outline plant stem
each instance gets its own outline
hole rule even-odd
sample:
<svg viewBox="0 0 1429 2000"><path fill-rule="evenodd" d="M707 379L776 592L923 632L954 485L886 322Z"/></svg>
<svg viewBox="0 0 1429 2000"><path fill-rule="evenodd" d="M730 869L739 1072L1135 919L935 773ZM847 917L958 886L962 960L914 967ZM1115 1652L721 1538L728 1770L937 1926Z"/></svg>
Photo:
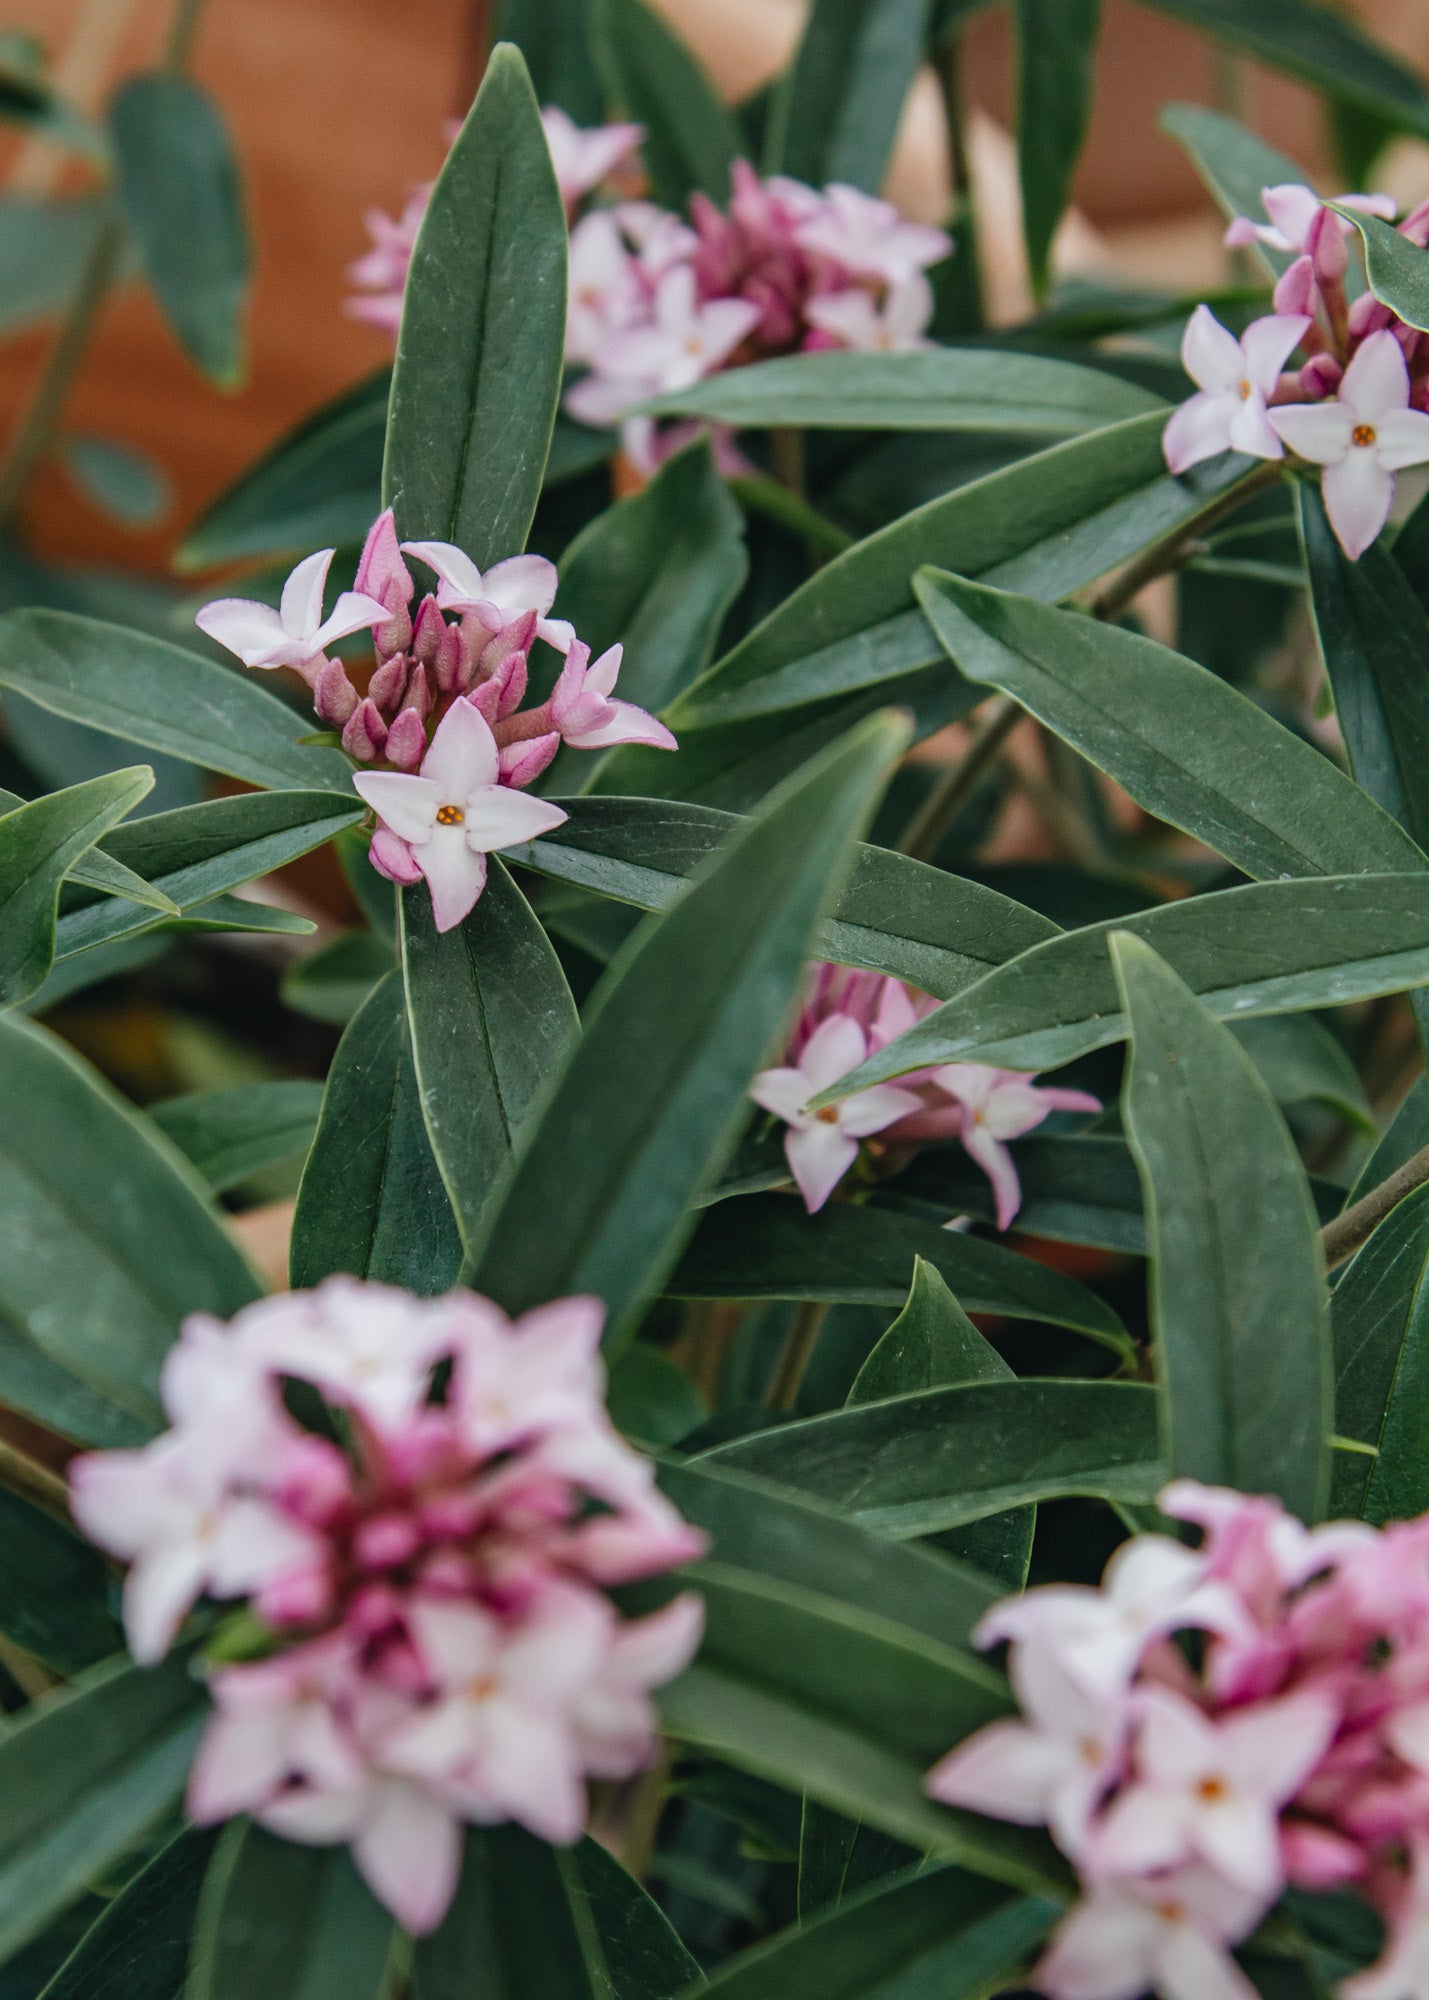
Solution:
<svg viewBox="0 0 1429 2000"><path fill-rule="evenodd" d="M771 451L776 476L779 484L800 501L805 499L804 441L801 430L787 426L776 426L770 431Z"/></svg>
<svg viewBox="0 0 1429 2000"><path fill-rule="evenodd" d="M1130 562L1093 601L1090 607L1093 616L1108 622L1117 618L1147 584L1184 566L1205 534L1256 494L1274 484L1282 474L1280 461L1265 462Z"/></svg>
<svg viewBox="0 0 1429 2000"><path fill-rule="evenodd" d="M906 830L899 844L900 851L917 860L930 861L1023 713L1018 702L1002 694L986 706L982 720L976 725L961 760L945 769Z"/></svg>
<svg viewBox="0 0 1429 2000"><path fill-rule="evenodd" d="M804 1301L798 1307L771 1380L766 1400L770 1411L785 1413L792 1411L801 1385L829 1309L825 1301Z"/></svg>
<svg viewBox="0 0 1429 2000"><path fill-rule="evenodd" d="M41 1511L68 1526L71 1522L67 1484L61 1476L9 1443L0 1441L0 1486L28 1501Z"/></svg>
<svg viewBox="0 0 1429 2000"><path fill-rule="evenodd" d="M1326 1225L1320 1233L1327 1268L1334 1268L1359 1249L1377 1227L1406 1196L1429 1181L1429 1145L1415 1154L1383 1182Z"/></svg>
<svg viewBox="0 0 1429 2000"><path fill-rule="evenodd" d="M186 65L198 27L204 0L177 0L167 38L161 66L171 73L180 73Z"/></svg>
<svg viewBox="0 0 1429 2000"><path fill-rule="evenodd" d="M10 525L33 472L52 447L67 396L84 355L100 309L117 270L125 236L123 224L113 216L100 225L66 321L0 469L0 529Z"/></svg>

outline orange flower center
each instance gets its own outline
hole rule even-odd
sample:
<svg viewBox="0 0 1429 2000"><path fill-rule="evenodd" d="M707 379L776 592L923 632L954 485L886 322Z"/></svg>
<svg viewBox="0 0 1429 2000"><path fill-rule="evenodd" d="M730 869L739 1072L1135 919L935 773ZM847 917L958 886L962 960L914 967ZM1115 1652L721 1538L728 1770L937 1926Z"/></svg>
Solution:
<svg viewBox="0 0 1429 2000"><path fill-rule="evenodd" d="M1205 1803L1218 1803L1226 1796L1227 1788L1223 1779L1218 1776L1207 1776L1197 1786L1197 1796Z"/></svg>
<svg viewBox="0 0 1429 2000"><path fill-rule="evenodd" d="M838 1120L837 1109L831 1105L817 1110L816 1117L818 1121L831 1125L837 1124Z"/></svg>
<svg viewBox="0 0 1429 2000"><path fill-rule="evenodd" d="M463 824L465 819L465 813L461 807L451 804L446 804L440 807L436 815L436 823L443 826L457 826Z"/></svg>
<svg viewBox="0 0 1429 2000"><path fill-rule="evenodd" d="M1374 426L1367 424L1358 424L1352 432L1352 442L1355 446L1364 447L1373 446L1377 440L1377 434Z"/></svg>

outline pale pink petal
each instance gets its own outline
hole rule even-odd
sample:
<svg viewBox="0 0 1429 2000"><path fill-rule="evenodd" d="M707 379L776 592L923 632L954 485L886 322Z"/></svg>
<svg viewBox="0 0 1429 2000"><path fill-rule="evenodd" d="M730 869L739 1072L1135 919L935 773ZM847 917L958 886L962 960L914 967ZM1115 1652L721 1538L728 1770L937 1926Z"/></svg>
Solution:
<svg viewBox="0 0 1429 2000"><path fill-rule="evenodd" d="M269 606L248 600L226 599L215 601L201 608L194 618L198 628L250 666L277 664L270 656L287 651L287 637L278 614Z"/></svg>
<svg viewBox="0 0 1429 2000"><path fill-rule="evenodd" d="M1218 1757L1218 1732L1196 1708L1172 1692L1151 1688L1140 1699L1141 1722L1138 1743L1138 1764L1145 1774L1159 1784L1187 1786L1203 1775Z"/></svg>
<svg viewBox="0 0 1429 2000"><path fill-rule="evenodd" d="M1230 448L1230 426L1240 407L1239 395L1232 391L1215 391L1196 394L1172 413L1163 435L1163 448L1168 466L1173 473L1179 473Z"/></svg>
<svg viewBox="0 0 1429 2000"><path fill-rule="evenodd" d="M1050 1109L1044 1092L1027 1079L1014 1079L1002 1083L990 1094L978 1120L993 1139L1006 1140L1021 1136L1043 1122Z"/></svg>
<svg viewBox="0 0 1429 2000"><path fill-rule="evenodd" d="M1393 333L1387 328L1368 336L1358 348L1345 371L1338 391L1339 399L1352 413L1357 422L1375 425L1391 411L1405 409L1409 401L1409 375L1403 350Z"/></svg>
<svg viewBox="0 0 1429 2000"><path fill-rule="evenodd" d="M1054 2000L1140 2000L1155 1976L1159 1920L1131 1893L1112 1885L1095 1890L1064 1919L1031 1977L1036 1988Z"/></svg>
<svg viewBox="0 0 1429 2000"><path fill-rule="evenodd" d="M1393 470L1429 462L1429 414L1418 410L1391 410L1381 417L1376 427L1377 433L1376 454L1382 467Z"/></svg>
<svg viewBox="0 0 1429 2000"><path fill-rule="evenodd" d="M434 916L438 932L445 933L464 920L481 896L487 876L486 854L473 851L467 842L461 827L437 827L428 842L417 850L416 859L431 892Z"/></svg>
<svg viewBox="0 0 1429 2000"><path fill-rule="evenodd" d="M1275 461L1283 456L1283 444L1270 422L1263 397L1258 392L1240 401L1229 425L1229 442L1233 449L1245 455Z"/></svg>
<svg viewBox="0 0 1429 2000"><path fill-rule="evenodd" d="M876 347L882 323L871 296L862 288L854 287L843 291L820 295L809 300L805 308L805 316L809 323L832 335L855 351L870 351Z"/></svg>
<svg viewBox="0 0 1429 2000"><path fill-rule="evenodd" d="M504 1701L479 1758L484 1790L489 1788L493 1803L542 1839L564 1846L580 1838L586 1818L586 1791L575 1748L567 1730L539 1712Z"/></svg>
<svg viewBox="0 0 1429 2000"><path fill-rule="evenodd" d="M995 1200L997 1228L1004 1231L1010 1227L1021 1206L1020 1182L1012 1156L1002 1144L983 1128L975 1124L965 1129L962 1135L962 1142L967 1152L989 1177Z"/></svg>
<svg viewBox="0 0 1429 2000"><path fill-rule="evenodd" d="M1278 231L1289 248L1302 248L1322 205L1318 196L1309 188L1301 184L1281 184L1261 189L1262 204L1273 228Z"/></svg>
<svg viewBox="0 0 1429 2000"><path fill-rule="evenodd" d="M1097 1869L1112 1875L1138 1876L1173 1866L1191 1858L1189 1816L1182 1796L1164 1794L1149 1786L1133 1785L1122 1790L1107 1809L1092 1835L1092 1856Z"/></svg>
<svg viewBox="0 0 1429 2000"><path fill-rule="evenodd" d="M462 1834L460 1823L450 1809L417 1787L400 1781L381 1781L370 1815L352 1842L354 1862L376 1896L414 1936L434 1931L449 1907L461 1872Z"/></svg>
<svg viewBox="0 0 1429 2000"><path fill-rule="evenodd" d="M391 615L385 607L375 599L355 592L342 592L331 615L312 635L312 644L315 654L338 640L387 620Z"/></svg>
<svg viewBox="0 0 1429 2000"><path fill-rule="evenodd" d="M849 1135L858 1138L881 1131L901 1118L921 1109L922 1101L914 1092L892 1086L875 1086L841 1101L836 1107L840 1128Z"/></svg>
<svg viewBox="0 0 1429 2000"><path fill-rule="evenodd" d="M534 554L526 554L500 561L482 576L482 596L509 616L514 616L533 608L543 615L550 610L556 593L558 577L555 565L545 558Z"/></svg>
<svg viewBox="0 0 1429 2000"><path fill-rule="evenodd" d="M685 1669L697 1653L704 1629L704 1602L695 1592L684 1592L657 1612L621 1622L611 1648L610 1675L623 1688L643 1691L663 1685Z"/></svg>
<svg viewBox="0 0 1429 2000"><path fill-rule="evenodd" d="M1240 341L1215 319L1208 306L1197 305L1186 326L1181 349L1183 366L1202 391L1238 393L1245 366Z"/></svg>
<svg viewBox="0 0 1429 2000"><path fill-rule="evenodd" d="M1340 1707L1329 1695L1311 1690L1259 1705L1223 1723L1220 1733L1238 1783L1283 1805L1298 1791L1329 1745L1340 1720Z"/></svg>
<svg viewBox="0 0 1429 2000"><path fill-rule="evenodd" d="M1157 1985L1165 2000L1259 2000L1258 1990L1242 1972L1232 1957L1189 1923L1167 1926L1157 1958Z"/></svg>
<svg viewBox="0 0 1429 2000"><path fill-rule="evenodd" d="M667 726L639 706L620 700L606 701L607 715L595 727L568 731L565 739L575 748L598 749L626 743L639 744L673 751L678 748L677 740Z"/></svg>
<svg viewBox="0 0 1429 2000"><path fill-rule="evenodd" d="M749 1095L757 1105L789 1123L800 1119L813 1092L802 1070L788 1067L767 1070L756 1075L749 1088Z"/></svg>
<svg viewBox="0 0 1429 2000"><path fill-rule="evenodd" d="M1078 1758L1075 1745L1015 1721L1003 1721L981 1729L936 1765L925 1779L925 1791L944 1804L1027 1825L1043 1824L1048 1820L1054 1791L1065 1781Z"/></svg>
<svg viewBox="0 0 1429 2000"><path fill-rule="evenodd" d="M1283 1886L1276 1815L1264 1802L1248 1797L1232 1795L1211 1809L1198 1813L1194 1826L1195 1845L1202 1857L1227 1879L1249 1891L1271 1897Z"/></svg>
<svg viewBox="0 0 1429 2000"><path fill-rule="evenodd" d="M436 573L442 587L438 600L445 606L458 603L475 603L483 597L483 579L480 571L470 557L457 546L439 541L414 541L401 544L403 553L417 557Z"/></svg>
<svg viewBox="0 0 1429 2000"><path fill-rule="evenodd" d="M865 1032L858 1023L847 1015L836 1014L821 1023L811 1036L802 1053L799 1065L807 1081L807 1097L812 1098L847 1075L863 1061L867 1052Z"/></svg>
<svg viewBox="0 0 1429 2000"><path fill-rule="evenodd" d="M1396 486L1393 473L1382 468L1372 448L1352 447L1341 463L1327 465L1322 476L1322 490L1327 513L1343 549L1355 560L1376 540L1388 517Z"/></svg>
<svg viewBox="0 0 1429 2000"><path fill-rule="evenodd" d="M498 783L499 754L490 726L471 701L456 700L438 725L419 770L423 780L436 783L445 802L463 805L477 793Z"/></svg>
<svg viewBox="0 0 1429 2000"><path fill-rule="evenodd" d="M436 815L444 800L442 788L427 778L403 773L359 771L353 775L354 788L400 839L419 846L430 840L436 823Z"/></svg>
<svg viewBox="0 0 1429 2000"><path fill-rule="evenodd" d="M280 616L283 627L291 638L309 639L317 631L322 619L322 603L328 571L334 554L332 548L315 553L297 564L286 581L281 595Z"/></svg>
<svg viewBox="0 0 1429 2000"><path fill-rule="evenodd" d="M785 1149L791 1172L804 1198L808 1212L812 1214L822 1208L859 1153L857 1141L844 1135L836 1124L828 1124L814 1119L803 1130L790 1126L785 1137Z"/></svg>
<svg viewBox="0 0 1429 2000"><path fill-rule="evenodd" d="M1247 328L1241 341L1247 379L1265 396L1270 394L1284 365L1312 321L1307 315L1271 314L1258 319Z"/></svg>
<svg viewBox="0 0 1429 2000"><path fill-rule="evenodd" d="M1349 408L1340 402L1330 401L1318 404L1277 406L1269 410L1269 421L1282 440L1299 456L1313 463L1337 464L1351 448L1351 439L1356 420Z"/></svg>
<svg viewBox="0 0 1429 2000"><path fill-rule="evenodd" d="M464 832L467 843L474 851L489 852L524 843L551 831L568 819L567 813L552 802L509 787L494 786L489 790L468 798Z"/></svg>
<svg viewBox="0 0 1429 2000"><path fill-rule="evenodd" d="M216 1710L206 1725L190 1773L186 1805L191 1818L200 1824L212 1824L260 1806L282 1781L287 1770L282 1711L270 1706Z"/></svg>
<svg viewBox="0 0 1429 2000"><path fill-rule="evenodd" d="M163 1657L188 1612L203 1590L207 1566L203 1548L195 1540L187 1540L141 1554L126 1574L122 1595L124 1626L130 1652L140 1665L152 1665Z"/></svg>

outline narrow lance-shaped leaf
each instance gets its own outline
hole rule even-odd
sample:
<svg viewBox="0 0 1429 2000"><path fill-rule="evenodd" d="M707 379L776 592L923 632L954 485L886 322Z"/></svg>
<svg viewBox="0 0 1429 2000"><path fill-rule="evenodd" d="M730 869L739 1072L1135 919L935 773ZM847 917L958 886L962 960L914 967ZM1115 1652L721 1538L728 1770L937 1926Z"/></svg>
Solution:
<svg viewBox="0 0 1429 2000"><path fill-rule="evenodd" d="M172 1098L150 1107L150 1117L216 1192L222 1192L265 1169L305 1154L312 1142L324 1097L321 1083L286 1078Z"/></svg>
<svg viewBox="0 0 1429 2000"><path fill-rule="evenodd" d="M315 1140L303 1175L293 1227L290 1272L293 1287L311 1286L336 1271L405 1286L423 1296L439 1294L454 1282L461 1260L460 1240L422 1116L400 974L393 972L379 985L348 1026L334 1058Z"/></svg>
<svg viewBox="0 0 1429 2000"><path fill-rule="evenodd" d="M1429 981L1429 880L1422 874L1263 883L1177 901L1137 916L1110 920L1054 938L994 970L837 1083L829 1099L929 1064L966 1060L1027 1071L1054 1067L1125 1037L1127 1028L1106 948L1110 932L1124 928L1153 946L1219 1019L1296 1012L1413 988Z"/></svg>
<svg viewBox="0 0 1429 2000"><path fill-rule="evenodd" d="M486 889L462 925L438 934L425 882L402 893L400 924L406 1006L419 1094L427 1134L464 1241L469 1247L477 1241L487 1203L506 1173L549 1079L580 1031L573 998L546 933L499 859L491 857Z"/></svg>
<svg viewBox="0 0 1429 2000"><path fill-rule="evenodd" d="M584 1029L494 1211L477 1264L477 1282L512 1312L565 1292L592 1291L607 1302L611 1335L618 1338L658 1288L688 1227L690 1201L717 1174L744 1112L746 1089L794 996L819 920L851 861L851 850L891 760L908 738L899 719L873 718L783 787L726 846L669 912L641 927L611 966L585 1013Z"/></svg>
<svg viewBox="0 0 1429 2000"><path fill-rule="evenodd" d="M876 2000L879 1995L936 1995L938 2000L970 2000L1004 1984L1045 1935L1060 1910L1055 1900L1008 1895L955 1868L917 1872L877 1887L727 1960L699 1990L714 2000L789 2000L790 1995L818 1994L821 2000Z"/></svg>
<svg viewBox="0 0 1429 2000"><path fill-rule="evenodd" d="M482 569L523 550L541 487L560 392L565 330L566 223L537 104L520 53L508 45L494 49L473 106L438 177L412 255L393 377L382 491L406 538L446 540L462 547Z"/></svg>
<svg viewBox="0 0 1429 2000"><path fill-rule="evenodd" d="M183 1991L189 1957L190 1936L204 1876L218 1835L189 1828L175 1837L129 1881L98 1918L43 1991L42 2000L175 2000Z"/></svg>
<svg viewBox="0 0 1429 2000"><path fill-rule="evenodd" d="M1298 163L1272 148L1232 118L1199 105L1174 103L1163 108L1158 123L1185 150L1228 220L1242 215L1257 221L1266 220L1261 193L1267 187L1304 182L1304 170ZM1277 274L1287 268L1294 254L1281 252L1257 242L1254 250L1268 268Z"/></svg>
<svg viewBox="0 0 1429 2000"><path fill-rule="evenodd" d="M162 891L112 857L100 846L86 851L67 871L66 880L96 889L105 895L120 897L167 914L178 914L178 906ZM27 803L21 796L0 788L0 815L5 815Z"/></svg>
<svg viewBox="0 0 1429 2000"><path fill-rule="evenodd" d="M1426 1338L1429 1334L1429 1188L1418 1188L1391 1211L1354 1258L1336 1286L1330 1306L1335 1374L1335 1434L1366 1446L1366 1454L1336 1453L1333 1473L1332 1514L1369 1512L1372 1518L1409 1517L1422 1512L1429 1501L1414 1503L1414 1495L1425 1488L1424 1415Z"/></svg>
<svg viewBox="0 0 1429 2000"><path fill-rule="evenodd" d="M1254 878L1395 872L1429 864L1384 811L1329 761L1214 673L1136 633L926 569L915 579L921 604L950 657L966 676L1005 691L1116 781L1145 809L1203 841Z"/></svg>
<svg viewBox="0 0 1429 2000"><path fill-rule="evenodd" d="M1352 21L1319 0L1257 0L1249 7L1240 0L1143 0L1153 10L1183 22L1334 97L1392 118L1396 126L1429 136L1429 95L1412 69L1355 27Z"/></svg>
<svg viewBox="0 0 1429 2000"><path fill-rule="evenodd" d="M644 126L642 153L657 203L682 213L689 195L697 189L718 204L728 203L732 162L745 150L738 126L691 51L660 14L639 0L591 0L589 19L596 64L606 91L607 109Z"/></svg>
<svg viewBox="0 0 1429 2000"><path fill-rule="evenodd" d="M184 1654L176 1654L155 1670L140 1670L120 1661L97 1668L73 1689L32 1704L0 1741L0 1958L9 1958L127 1851L179 1801L208 1701Z"/></svg>
<svg viewBox="0 0 1429 2000"><path fill-rule="evenodd" d="M928 348L901 352L828 352L784 357L713 375L687 389L663 396L651 407L663 414L699 415L745 427L780 423L812 428L953 431L1077 435L1167 408L1160 396L1104 370L1046 356L987 349Z"/></svg>
<svg viewBox="0 0 1429 2000"><path fill-rule="evenodd" d="M876 195L881 186L907 95L924 55L930 0L814 0L789 71L773 93L766 149L766 170L784 173L815 187L838 181Z"/></svg>
<svg viewBox="0 0 1429 2000"><path fill-rule="evenodd" d="M351 794L351 766L340 751L300 741L310 730L304 719L249 678L190 651L133 630L66 612L40 609L0 614L0 683L52 713L266 789L311 788Z"/></svg>
<svg viewBox="0 0 1429 2000"><path fill-rule="evenodd" d="M0 1005L13 1005L38 990L50 970L55 954L55 933L60 886L69 869L152 790L154 773L145 766L102 776L0 814Z"/></svg>
<svg viewBox="0 0 1429 2000"><path fill-rule="evenodd" d="M871 1532L897 1539L929 1535L1042 1499L1087 1495L1131 1502L1149 1502L1167 1475L1158 1435L1154 1392L1140 1383L1036 1379L978 1381L893 1397L755 1433L704 1453L696 1463L719 1471L742 1472L793 1488L850 1517Z"/></svg>
<svg viewBox="0 0 1429 2000"><path fill-rule="evenodd" d="M1117 933L1109 944L1133 1038L1123 1114L1144 1187L1151 1258L1151 1314L1165 1451L1170 1474L1276 1496L1308 1521L1319 1519L1329 1493L1332 1390L1328 1302L1315 1215L1302 1165L1280 1114L1241 1048L1152 950L1127 933Z"/></svg>
<svg viewBox="0 0 1429 2000"><path fill-rule="evenodd" d="M441 1926L417 1945L413 1969L416 2000L466 2000L478 1993L486 2000L542 2000L558 1994L565 2000L602 2000L611 1991L600 1946L571 1853L552 1848L513 1825L468 1829L462 1874L452 1906Z"/></svg>
<svg viewBox="0 0 1429 2000"><path fill-rule="evenodd" d="M1094 63L1100 26L1100 0L1016 0L1019 58L1018 146L1024 230L1034 289L1040 297L1047 287L1052 244L1070 195L1072 179L1090 118Z"/></svg>
<svg viewBox="0 0 1429 2000"><path fill-rule="evenodd" d="M1367 273L1371 291L1408 325L1422 330L1429 327L1429 253L1399 232L1390 222L1337 205L1336 212L1354 225L1363 237Z"/></svg>
<svg viewBox="0 0 1429 2000"><path fill-rule="evenodd" d="M378 2000L397 1941L393 1920L358 1876L346 1846L304 1846L283 1840L241 1820L227 1827L209 1870L199 1903L185 2000L320 2000Z"/></svg>
<svg viewBox="0 0 1429 2000"><path fill-rule="evenodd" d="M186 1313L204 1310L226 1319L255 1297L257 1284L186 1162L81 1060L45 1031L13 1018L0 1021L0 1100L7 1108L0 1126L0 1314L24 1332L45 1357L143 1422L158 1425L157 1384L160 1365Z"/></svg>
<svg viewBox="0 0 1429 2000"><path fill-rule="evenodd" d="M243 324L249 281L249 247L239 171L225 124L212 97L190 79L169 72L133 77L115 95L109 115L120 195L127 219L141 247L147 275L175 337L194 363L220 387L237 388L246 373Z"/></svg>
<svg viewBox="0 0 1429 2000"><path fill-rule="evenodd" d="M111 1605L111 1571L99 1551L67 1525L6 1488L0 1488L0 1628L13 1643L63 1676L73 1676L122 1650L123 1633Z"/></svg>

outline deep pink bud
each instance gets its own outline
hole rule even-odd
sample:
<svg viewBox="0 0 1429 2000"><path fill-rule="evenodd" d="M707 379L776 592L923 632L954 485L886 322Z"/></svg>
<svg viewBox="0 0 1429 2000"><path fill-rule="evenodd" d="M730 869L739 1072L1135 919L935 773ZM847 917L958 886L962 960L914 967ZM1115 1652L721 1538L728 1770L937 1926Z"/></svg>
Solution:
<svg viewBox="0 0 1429 2000"><path fill-rule="evenodd" d="M335 728L343 728L359 705L359 698L340 661L327 661L319 672L314 691L314 704L317 717Z"/></svg>
<svg viewBox="0 0 1429 2000"><path fill-rule="evenodd" d="M409 662L406 656L399 652L383 662L372 675L368 687L368 698L384 715L393 716L401 705L407 682Z"/></svg>
<svg viewBox="0 0 1429 2000"><path fill-rule="evenodd" d="M372 1640L399 1628L402 1622L404 1599L392 1585L382 1580L362 1584L353 1594L349 1601L345 1623L359 1639Z"/></svg>
<svg viewBox="0 0 1429 2000"><path fill-rule="evenodd" d="M391 1514L374 1516L360 1525L354 1537L353 1546L355 1558L361 1567L368 1569L385 1569L397 1567L409 1561L421 1545L421 1535L416 1523L408 1516Z"/></svg>
<svg viewBox="0 0 1429 2000"><path fill-rule="evenodd" d="M332 1581L324 1568L314 1567L282 1575L262 1585L255 1596L255 1604L260 1616L270 1624L279 1627L299 1627L317 1624L329 1614L333 1601Z"/></svg>
<svg viewBox="0 0 1429 2000"><path fill-rule="evenodd" d="M1358 344L1373 333L1391 325L1394 318L1393 312L1368 290L1350 305L1348 317L1348 330L1351 341Z"/></svg>
<svg viewBox="0 0 1429 2000"><path fill-rule="evenodd" d="M1306 238L1306 249L1312 260L1316 276L1322 285L1331 286L1339 284L1348 269L1349 253L1343 225L1339 216L1331 210L1322 206L1311 223Z"/></svg>
<svg viewBox="0 0 1429 2000"><path fill-rule="evenodd" d="M406 648L412 634L411 620L407 608L414 593L414 581L402 558L391 508L378 517L367 537L357 571L354 587L358 593L372 597L385 606L391 614L387 622L374 628L374 641L380 657Z"/></svg>
<svg viewBox="0 0 1429 2000"><path fill-rule="evenodd" d="M449 625L432 596L428 596L420 607L414 631L413 652L443 692L452 692L458 684L463 653L460 631L457 626Z"/></svg>
<svg viewBox="0 0 1429 2000"><path fill-rule="evenodd" d="M1300 384L1303 394L1310 399L1320 399L1333 394L1337 388L1344 372L1334 356L1326 352L1311 357L1300 371Z"/></svg>
<svg viewBox="0 0 1429 2000"><path fill-rule="evenodd" d="M1273 298L1274 309L1277 314L1296 316L1305 315L1314 316L1316 299L1315 274L1313 260L1307 255L1296 259L1280 277L1274 289Z"/></svg>
<svg viewBox="0 0 1429 2000"><path fill-rule="evenodd" d="M408 886L423 879L409 844L386 828L380 828L374 833L369 849L369 861L376 871L387 879L401 886Z"/></svg>
<svg viewBox="0 0 1429 2000"><path fill-rule="evenodd" d="M529 740L513 742L502 748L499 754L500 782L514 788L524 788L533 782L550 764L561 741L559 732L554 731Z"/></svg>
<svg viewBox="0 0 1429 2000"><path fill-rule="evenodd" d="M348 755L360 762L372 762L382 751L388 736L387 726L377 708L369 696L360 703L344 727L342 734L342 746Z"/></svg>
<svg viewBox="0 0 1429 2000"><path fill-rule="evenodd" d="M1399 226L1399 232L1420 247L1429 247L1429 199L1414 208Z"/></svg>
<svg viewBox="0 0 1429 2000"><path fill-rule="evenodd" d="M413 771L421 762L427 750L427 738L423 719L413 708L402 708L388 731L385 748L386 758L397 770Z"/></svg>
<svg viewBox="0 0 1429 2000"><path fill-rule="evenodd" d="M402 706L404 710L412 710L425 722L431 711L432 701L429 689L426 668L419 662L412 669Z"/></svg>

